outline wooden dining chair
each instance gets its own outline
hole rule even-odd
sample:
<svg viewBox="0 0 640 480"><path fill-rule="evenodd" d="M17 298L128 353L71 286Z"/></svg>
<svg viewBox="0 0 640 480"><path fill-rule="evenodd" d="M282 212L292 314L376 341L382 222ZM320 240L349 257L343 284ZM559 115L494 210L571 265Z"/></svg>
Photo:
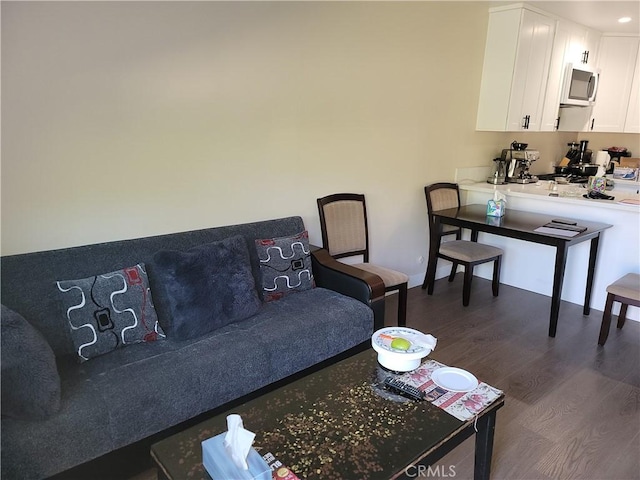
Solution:
<svg viewBox="0 0 640 480"><path fill-rule="evenodd" d="M452 262L452 267L448 279L449 283L454 280L458 265L462 265L464 269L463 296L463 306L469 305L474 266L489 262L494 262L493 271L492 288L493 296L498 296L501 261L503 252L500 248L472 241L461 240L461 232L459 228L455 231L442 225L438 230L433 213L435 211L460 207L459 189L457 184L441 182L429 185L424 188L427 205L430 234L430 242L437 242L447 235L456 234L456 240L442 242L435 258L436 265L438 257ZM427 294L432 295L435 282L430 282L426 273L422 288L427 290Z"/></svg>
<svg viewBox="0 0 640 480"><path fill-rule="evenodd" d="M365 199L363 194L345 193L339 193L330 195L317 199L323 246L333 258L337 259L349 257L361 256L364 262L351 265L379 276L384 283L386 292L398 291L398 326L406 326L407 287L409 278L406 274L378 265L369 262L369 245L368 226Z"/></svg>
<svg viewBox="0 0 640 480"><path fill-rule="evenodd" d="M628 305L640 307L640 275L633 273L628 273L607 287L607 297L603 314L600 332L598 342L599 345L604 345L608 337L609 333L612 316L612 308L614 302L620 302L621 304L617 322L617 328L621 330L626 320L626 314Z"/></svg>

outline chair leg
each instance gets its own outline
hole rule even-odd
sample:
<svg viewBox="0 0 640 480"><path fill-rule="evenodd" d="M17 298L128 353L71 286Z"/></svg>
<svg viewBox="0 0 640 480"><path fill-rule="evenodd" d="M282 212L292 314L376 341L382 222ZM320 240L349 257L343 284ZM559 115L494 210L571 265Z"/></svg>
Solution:
<svg viewBox="0 0 640 480"><path fill-rule="evenodd" d="M398 326L402 327L406 327L407 305L407 283L403 283L405 284L400 285L399 289L398 306Z"/></svg>
<svg viewBox="0 0 640 480"><path fill-rule="evenodd" d="M471 286L473 275L473 265L466 265L464 274L463 293L463 306L468 306L470 299Z"/></svg>
<svg viewBox="0 0 640 480"><path fill-rule="evenodd" d="M449 282L453 282L454 279L457 271L458 263L453 261L452 266L448 279Z"/></svg>
<svg viewBox="0 0 640 480"><path fill-rule="evenodd" d="M501 255L496 258L494 262L493 276L492 287L493 297L497 297L499 293L500 274L501 266Z"/></svg>
<svg viewBox="0 0 640 480"><path fill-rule="evenodd" d="M617 324L617 328L620 329L623 327L626 320L626 315L628 304L624 303L621 303L621 307L619 312Z"/></svg>
<svg viewBox="0 0 640 480"><path fill-rule="evenodd" d="M611 314L614 298L614 294L608 293L604 310L603 315L600 332L598 343L600 345L604 345L608 337L610 327L611 319Z"/></svg>

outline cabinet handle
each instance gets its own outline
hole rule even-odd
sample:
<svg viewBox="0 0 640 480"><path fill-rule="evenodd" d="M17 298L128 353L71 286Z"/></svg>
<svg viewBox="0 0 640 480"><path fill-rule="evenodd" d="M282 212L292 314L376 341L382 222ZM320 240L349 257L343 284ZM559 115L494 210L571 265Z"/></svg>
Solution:
<svg viewBox="0 0 640 480"><path fill-rule="evenodd" d="M585 62L583 63L588 63L589 55L590 52L589 51L585 51Z"/></svg>
<svg viewBox="0 0 640 480"><path fill-rule="evenodd" d="M594 125L595 119L594 117L591 122L591 125L590 129L592 130L594 129Z"/></svg>
<svg viewBox="0 0 640 480"><path fill-rule="evenodd" d="M560 121L560 117L557 117L556 120L554 127L554 131L555 130L557 131L559 128Z"/></svg>
<svg viewBox="0 0 640 480"><path fill-rule="evenodd" d="M529 129L530 115L526 115L525 118L525 124L524 128L527 129Z"/></svg>

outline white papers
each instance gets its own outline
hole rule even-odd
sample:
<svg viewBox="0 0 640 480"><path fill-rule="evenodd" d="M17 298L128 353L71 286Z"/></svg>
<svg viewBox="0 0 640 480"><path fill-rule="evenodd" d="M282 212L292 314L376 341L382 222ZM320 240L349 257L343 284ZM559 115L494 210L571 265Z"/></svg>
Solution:
<svg viewBox="0 0 640 480"><path fill-rule="evenodd" d="M549 234L566 237L573 237L579 234L581 232L568 230L564 229L542 226L535 229L534 231L540 233L544 233Z"/></svg>

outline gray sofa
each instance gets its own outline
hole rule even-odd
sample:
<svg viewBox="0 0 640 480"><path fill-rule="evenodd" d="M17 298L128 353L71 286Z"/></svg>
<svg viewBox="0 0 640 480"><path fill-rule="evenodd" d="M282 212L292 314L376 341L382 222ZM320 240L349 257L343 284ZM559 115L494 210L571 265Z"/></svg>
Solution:
<svg viewBox="0 0 640 480"><path fill-rule="evenodd" d="M315 287L265 303L261 290L262 278L255 240L289 236L305 230L301 217L290 217L281 219L56 250L2 257L2 304L23 318L40 333L53 352L59 379L59 397L48 412L36 412L38 418L17 418L3 415L1 427L1 462L3 479L37 479L51 476L149 437L345 352L364 347L374 330L383 326L384 304L384 287L378 277L332 260L324 250L312 247L311 256ZM161 251L183 252L237 235L244 237L250 258L251 270L260 302L257 313L188 339L171 338L167 317L173 311L166 301L156 301L158 274L151 268ZM56 285L58 281L83 278L141 263L147 264L151 293L165 337L159 341L129 345L79 363ZM8 380L4 367L30 360L3 358L3 401ZM37 382L47 372L39 367L31 382ZM6 311L3 307L3 334Z"/></svg>

